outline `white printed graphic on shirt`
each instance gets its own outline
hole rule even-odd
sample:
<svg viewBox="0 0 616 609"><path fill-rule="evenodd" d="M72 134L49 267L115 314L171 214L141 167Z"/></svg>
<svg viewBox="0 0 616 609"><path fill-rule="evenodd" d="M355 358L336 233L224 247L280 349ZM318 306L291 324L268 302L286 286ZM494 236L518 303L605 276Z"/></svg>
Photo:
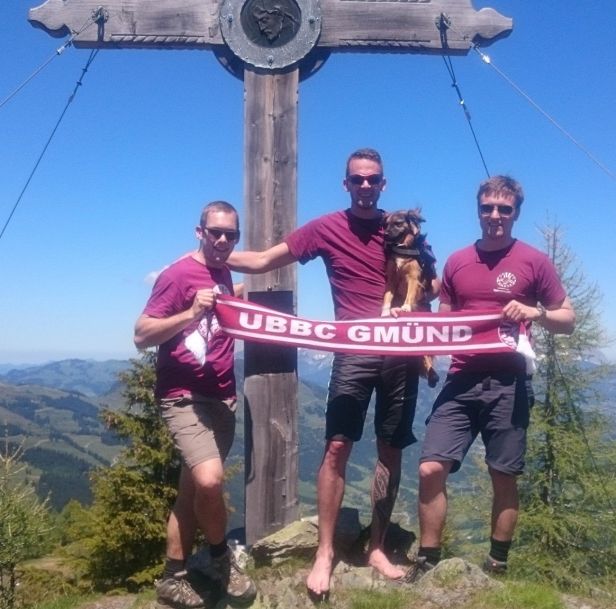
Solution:
<svg viewBox="0 0 616 609"><path fill-rule="evenodd" d="M208 346L214 335L220 331L220 326L218 320L213 312L208 312L201 320L196 330L186 336L184 343L185 347L190 351L197 360L201 366L206 365ZM215 294L229 294L229 291L225 285L221 284L216 284L213 289Z"/></svg>
<svg viewBox="0 0 616 609"><path fill-rule="evenodd" d="M510 293L512 288L517 283L517 279L514 273L508 272L500 273L496 279L497 288L493 288L495 292L505 292Z"/></svg>

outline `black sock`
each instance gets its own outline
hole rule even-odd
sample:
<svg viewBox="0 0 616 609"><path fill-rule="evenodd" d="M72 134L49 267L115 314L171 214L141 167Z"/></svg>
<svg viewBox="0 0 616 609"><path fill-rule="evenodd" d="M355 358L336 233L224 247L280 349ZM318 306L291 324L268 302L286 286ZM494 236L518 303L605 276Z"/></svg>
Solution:
<svg viewBox="0 0 616 609"><path fill-rule="evenodd" d="M217 558L221 556L227 552L228 546L225 538L221 543L217 544L210 544L209 549L210 556L213 558Z"/></svg>
<svg viewBox="0 0 616 609"><path fill-rule="evenodd" d="M185 560L181 559L174 559L167 557L165 563L163 575L163 579L172 578L175 574L184 570L185 568Z"/></svg>
<svg viewBox="0 0 616 609"><path fill-rule="evenodd" d="M436 565L441 559L441 547L428 547L420 546L418 553L418 557L425 557L427 562L432 565Z"/></svg>
<svg viewBox="0 0 616 609"><path fill-rule="evenodd" d="M502 562L507 562L508 554L512 541L502 541L496 540L491 537L490 539L491 545L490 552L490 556L495 560Z"/></svg>

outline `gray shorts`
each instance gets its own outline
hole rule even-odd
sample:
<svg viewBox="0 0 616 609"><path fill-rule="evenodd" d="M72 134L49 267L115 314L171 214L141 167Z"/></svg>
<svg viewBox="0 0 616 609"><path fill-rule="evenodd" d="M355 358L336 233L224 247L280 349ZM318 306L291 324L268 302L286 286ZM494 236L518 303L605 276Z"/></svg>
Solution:
<svg viewBox="0 0 616 609"><path fill-rule="evenodd" d="M236 400L221 401L196 394L181 397L164 399L160 400L159 405L161 414L170 432L175 446L179 451L184 462L190 468L208 460L217 458L224 462L232 446L235 430L235 418Z"/></svg>
<svg viewBox="0 0 616 609"><path fill-rule="evenodd" d="M492 468L505 474L518 475L523 472L526 447L526 433L534 400L534 395L530 377L515 373L469 374L459 373L448 377L426 422L427 426L420 462L430 461L453 462L451 473L459 470L463 460L478 434L482 437L486 452L485 461Z"/></svg>

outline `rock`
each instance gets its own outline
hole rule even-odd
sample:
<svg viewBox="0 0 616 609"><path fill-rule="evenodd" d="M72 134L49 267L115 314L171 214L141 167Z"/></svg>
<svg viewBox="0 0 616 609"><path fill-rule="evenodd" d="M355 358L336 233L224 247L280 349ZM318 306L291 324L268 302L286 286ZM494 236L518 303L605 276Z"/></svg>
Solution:
<svg viewBox="0 0 616 609"><path fill-rule="evenodd" d="M251 553L256 566L275 565L291 558L312 559L318 546L318 520L316 516L294 522L282 529L258 541L252 546ZM356 544L362 532L358 509L344 507L340 511L336 527L334 541L337 554L346 556Z"/></svg>
<svg viewBox="0 0 616 609"><path fill-rule="evenodd" d="M382 578L370 567L359 567L347 564L341 561L335 567L332 580L332 588L349 589L381 589L387 587L388 582Z"/></svg>
<svg viewBox="0 0 616 609"><path fill-rule="evenodd" d="M251 553L256 566L276 565L290 558L313 558L318 542L318 526L312 522L306 521L296 521L282 529L258 541L252 546Z"/></svg>
<svg viewBox="0 0 616 609"><path fill-rule="evenodd" d="M486 589L502 587L503 584L486 575L480 568L459 558L443 560L433 569L428 572L413 586L417 593L423 598L439 607L451 607L465 603L475 594L482 589Z"/></svg>

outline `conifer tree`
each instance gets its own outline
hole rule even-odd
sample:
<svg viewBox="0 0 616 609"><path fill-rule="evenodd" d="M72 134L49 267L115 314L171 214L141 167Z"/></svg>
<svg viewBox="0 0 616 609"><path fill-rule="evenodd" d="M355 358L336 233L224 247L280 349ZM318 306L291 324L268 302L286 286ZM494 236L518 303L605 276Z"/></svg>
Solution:
<svg viewBox="0 0 616 609"><path fill-rule="evenodd" d="M19 566L24 560L38 556L40 551L44 549L50 528L46 501L41 502L36 495L35 489L24 480L23 475L24 465L20 462L23 451L22 446L12 450L6 443L0 454L0 609L11 609L19 605L18 588Z"/></svg>
<svg viewBox="0 0 616 609"><path fill-rule="evenodd" d="M174 454L172 442L158 411L154 396L155 376L155 353L145 352L139 360L132 360L132 367L120 376L124 385L125 409L120 411L104 410L103 418L108 428L127 441L127 445L110 468L98 470L93 479L94 502L91 511L92 532L88 544L90 552L88 571L94 583L102 588L123 585L135 588L152 581L159 572L164 551L167 516L175 498L180 468L179 459Z"/></svg>
<svg viewBox="0 0 616 609"><path fill-rule="evenodd" d="M535 377L536 401L529 430L526 473L520 481L521 511L517 532L516 550L512 555L514 566L529 577L552 581L565 588L587 588L616 578L616 450L609 434L616 426L599 408L601 380L615 373L615 367L595 362L599 348L606 345L599 310L600 294L597 286L587 281L574 255L564 242L561 227L549 226L543 229L547 252L558 271L576 311L576 329L572 336L552 335L540 330L537 337L538 371Z"/></svg>

